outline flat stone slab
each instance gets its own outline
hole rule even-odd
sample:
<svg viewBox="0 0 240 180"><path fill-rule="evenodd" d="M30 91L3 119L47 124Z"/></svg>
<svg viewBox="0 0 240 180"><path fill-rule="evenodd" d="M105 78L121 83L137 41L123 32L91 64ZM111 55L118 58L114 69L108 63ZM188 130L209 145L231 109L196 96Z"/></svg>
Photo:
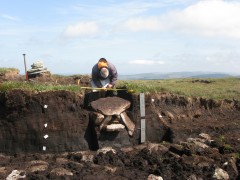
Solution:
<svg viewBox="0 0 240 180"><path fill-rule="evenodd" d="M111 124L106 126L106 131L111 131L109 132L114 131L120 131L126 128L125 127L125 126L121 124Z"/></svg>
<svg viewBox="0 0 240 180"><path fill-rule="evenodd" d="M91 103L91 107L96 111L108 116L113 115L119 115L124 111L129 108L131 104L130 101L123 99L119 97L108 97L104 98L101 98L95 101L92 101Z"/></svg>
<svg viewBox="0 0 240 180"><path fill-rule="evenodd" d="M120 116L121 116L123 122L127 128L129 135L132 136L135 128L135 125L127 115L126 112L122 112Z"/></svg>

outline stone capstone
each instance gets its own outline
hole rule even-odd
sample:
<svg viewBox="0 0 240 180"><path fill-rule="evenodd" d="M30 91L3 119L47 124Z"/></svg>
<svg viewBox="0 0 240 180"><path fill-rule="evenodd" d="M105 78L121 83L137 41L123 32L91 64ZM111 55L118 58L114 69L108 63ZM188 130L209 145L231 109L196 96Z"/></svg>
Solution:
<svg viewBox="0 0 240 180"><path fill-rule="evenodd" d="M135 128L135 125L127 115L124 111L128 108L130 107L130 102L121 98L117 97L108 97L106 98L101 98L97 100L92 102L91 104L92 108L96 111L90 114L90 117L93 121L95 126L99 126L99 130L102 131L106 131L110 132L117 131L121 131L126 128L128 132L129 135L132 136Z"/></svg>
<svg viewBox="0 0 240 180"><path fill-rule="evenodd" d="M95 101L92 101L91 103L91 107L96 111L108 116L113 115L119 115L124 111L129 108L131 104L130 101L123 99L119 97L108 97L104 98L101 98Z"/></svg>

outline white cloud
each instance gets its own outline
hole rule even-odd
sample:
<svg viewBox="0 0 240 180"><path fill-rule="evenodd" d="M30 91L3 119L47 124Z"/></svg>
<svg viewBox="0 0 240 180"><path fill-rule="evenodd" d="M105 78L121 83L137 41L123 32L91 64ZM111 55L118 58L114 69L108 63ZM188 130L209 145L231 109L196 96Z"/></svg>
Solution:
<svg viewBox="0 0 240 180"><path fill-rule="evenodd" d="M138 31L147 30L153 31L151 30L158 30L161 26L160 21L156 18L132 18L128 20L127 21L123 26L124 26L124 29L129 29L130 31L134 31L134 32Z"/></svg>
<svg viewBox="0 0 240 180"><path fill-rule="evenodd" d="M182 32L193 33L197 33L202 35L211 36L221 36L236 37L240 38L240 18L239 20L240 12L240 3L223 1L221 0L212 0L210 1L201 1L198 3L187 8L180 12L175 12L168 15L168 20L168 24L170 28L176 28Z"/></svg>
<svg viewBox="0 0 240 180"><path fill-rule="evenodd" d="M151 31L162 30L169 31L169 30L181 33L187 33L198 34L206 36L220 36L240 38L240 3L238 2L218 0L210 0L206 1L200 1L197 3L189 6L183 10L171 11L163 15L157 17L131 18L124 22L122 26L125 30L134 31L143 31L147 30Z"/></svg>
<svg viewBox="0 0 240 180"><path fill-rule="evenodd" d="M75 37L88 36L95 35L99 32L99 28L95 22L80 22L78 23L73 25L69 25L66 29L64 33L65 36L68 37Z"/></svg>
<svg viewBox="0 0 240 180"><path fill-rule="evenodd" d="M132 64L147 65L161 64L165 64L166 63L162 61L158 61L144 60L133 60L128 62L130 63L128 64Z"/></svg>
<svg viewBox="0 0 240 180"><path fill-rule="evenodd" d="M11 16L6 14L2 14L1 16L2 18L14 21L19 21L19 18L17 17Z"/></svg>

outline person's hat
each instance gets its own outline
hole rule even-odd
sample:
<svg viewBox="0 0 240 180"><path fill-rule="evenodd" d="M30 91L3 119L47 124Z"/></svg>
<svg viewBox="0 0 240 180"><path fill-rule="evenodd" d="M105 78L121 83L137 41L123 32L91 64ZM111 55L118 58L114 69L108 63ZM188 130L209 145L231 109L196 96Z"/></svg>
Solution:
<svg viewBox="0 0 240 180"><path fill-rule="evenodd" d="M106 59L105 58L101 58L98 62L98 68L100 69L104 67L108 67L108 64Z"/></svg>
<svg viewBox="0 0 240 180"><path fill-rule="evenodd" d="M100 73L103 78L107 78L109 74L109 72L108 68L104 67L102 67L100 71Z"/></svg>

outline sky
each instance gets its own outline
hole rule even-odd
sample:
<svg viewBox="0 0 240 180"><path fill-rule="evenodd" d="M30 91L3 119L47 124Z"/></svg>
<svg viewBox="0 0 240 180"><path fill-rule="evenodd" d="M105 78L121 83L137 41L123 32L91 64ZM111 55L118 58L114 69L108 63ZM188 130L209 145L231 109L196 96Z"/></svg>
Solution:
<svg viewBox="0 0 240 180"><path fill-rule="evenodd" d="M0 67L15 68L19 69L21 74L25 73L23 53L25 54L27 69L31 69L31 64L41 60L52 74L91 74L92 67L100 58L104 57L115 65L119 74L123 75L145 73L191 72L195 71L208 72L220 72L234 74L240 74L240 0L100 0L0 0Z"/></svg>

